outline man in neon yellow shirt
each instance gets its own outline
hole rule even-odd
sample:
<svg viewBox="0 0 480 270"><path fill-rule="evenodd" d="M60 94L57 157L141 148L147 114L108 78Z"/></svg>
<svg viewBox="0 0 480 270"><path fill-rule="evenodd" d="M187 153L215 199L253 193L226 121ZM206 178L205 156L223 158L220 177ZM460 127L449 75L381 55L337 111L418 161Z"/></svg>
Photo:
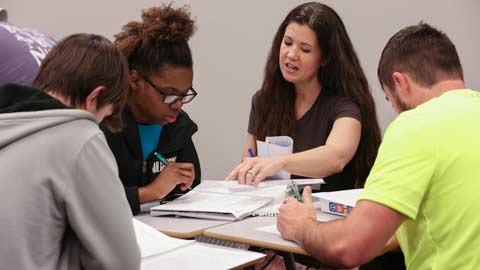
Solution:
<svg viewBox="0 0 480 270"><path fill-rule="evenodd" d="M445 34L424 23L406 28L395 34L388 42L382 53L378 70L379 79L387 98L400 114L387 129L375 163L367 180L364 191L351 214L344 220L325 223L316 221L309 187L304 192L304 205L291 199L280 209L277 226L283 237L297 242L313 256L325 263L338 266L352 267L368 262L387 248L395 247L397 240L404 253L407 269L480 269L480 205L476 199L480 190L480 126L478 119L480 112L480 93L467 89L463 80L463 72L455 47Z"/></svg>

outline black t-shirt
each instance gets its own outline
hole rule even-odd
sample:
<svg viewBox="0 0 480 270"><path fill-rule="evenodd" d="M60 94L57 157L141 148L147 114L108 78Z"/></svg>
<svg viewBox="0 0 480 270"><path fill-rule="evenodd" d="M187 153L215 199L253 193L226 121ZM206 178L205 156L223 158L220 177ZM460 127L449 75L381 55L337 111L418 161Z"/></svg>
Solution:
<svg viewBox="0 0 480 270"><path fill-rule="evenodd" d="M329 93L327 89L323 89L312 106L301 118L296 120L292 134L282 134L291 136L294 142L293 149L293 153L305 151L324 145L332 129L334 121L343 117L350 117L361 121L361 112L357 105L349 98L334 95ZM326 184L321 187L321 191L333 191L354 188L354 185L356 177L352 161L350 161L342 172L324 178ZM252 102L249 120L248 132L254 136L254 129L257 119L256 120L258 102L260 91L257 91L252 98ZM293 175L292 178L304 178L306 177Z"/></svg>

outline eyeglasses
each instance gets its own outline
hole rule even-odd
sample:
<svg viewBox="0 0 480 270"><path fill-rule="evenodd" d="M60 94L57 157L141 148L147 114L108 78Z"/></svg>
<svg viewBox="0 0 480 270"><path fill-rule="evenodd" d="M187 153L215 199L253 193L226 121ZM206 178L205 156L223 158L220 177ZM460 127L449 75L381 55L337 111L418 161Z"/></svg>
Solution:
<svg viewBox="0 0 480 270"><path fill-rule="evenodd" d="M157 86L138 70L137 69L137 73L156 91L164 97L164 98L163 102L167 104L172 104L180 100L182 104L185 104L190 102L196 97L198 93L195 91L193 87L192 87L188 89L186 94L179 95L167 94L163 91L162 91L160 87Z"/></svg>

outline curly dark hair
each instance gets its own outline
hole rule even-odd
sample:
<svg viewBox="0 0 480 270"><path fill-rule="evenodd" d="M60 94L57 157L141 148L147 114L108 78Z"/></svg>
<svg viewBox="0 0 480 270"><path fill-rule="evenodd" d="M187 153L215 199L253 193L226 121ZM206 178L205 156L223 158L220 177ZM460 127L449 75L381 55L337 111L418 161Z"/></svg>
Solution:
<svg viewBox="0 0 480 270"><path fill-rule="evenodd" d="M195 31L195 23L190 14L190 8L186 6L176 9L168 5L162 5L157 7L153 7L142 11L142 22L133 21L128 23L122 27L122 32L116 35L115 44L127 58L130 68L140 69L144 73L149 75L153 72L161 72L162 69L168 66L191 68L193 63L190 49L187 42Z"/></svg>
<svg viewBox="0 0 480 270"><path fill-rule="evenodd" d="M263 140L268 136L289 135L293 130L295 119L295 106L296 94L294 85L283 78L278 61L281 43L287 26L293 22L310 27L316 34L318 42L325 65L319 69L317 75L323 91L327 91L335 95L350 98L360 108L362 120L361 140L353 160L357 177L355 185L362 188L376 157L381 138L374 101L367 80L341 18L334 10L323 4L315 2L310 2L298 6L289 13L279 27L276 34L266 63L264 79L259 96L259 111L257 115L257 125L254 129L254 134L258 139Z"/></svg>

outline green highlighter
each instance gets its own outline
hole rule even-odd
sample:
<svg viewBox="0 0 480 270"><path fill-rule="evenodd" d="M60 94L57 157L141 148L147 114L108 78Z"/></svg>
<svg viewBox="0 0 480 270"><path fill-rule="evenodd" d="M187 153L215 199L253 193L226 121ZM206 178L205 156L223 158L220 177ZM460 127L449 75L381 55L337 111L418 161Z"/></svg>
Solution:
<svg viewBox="0 0 480 270"><path fill-rule="evenodd" d="M168 160L165 159L162 155L157 152L154 152L154 154L157 158L163 165L167 165L168 161Z"/></svg>
<svg viewBox="0 0 480 270"><path fill-rule="evenodd" d="M294 192L295 196L298 201L303 203L303 198L298 189L298 186L293 181L292 179L290 183Z"/></svg>

